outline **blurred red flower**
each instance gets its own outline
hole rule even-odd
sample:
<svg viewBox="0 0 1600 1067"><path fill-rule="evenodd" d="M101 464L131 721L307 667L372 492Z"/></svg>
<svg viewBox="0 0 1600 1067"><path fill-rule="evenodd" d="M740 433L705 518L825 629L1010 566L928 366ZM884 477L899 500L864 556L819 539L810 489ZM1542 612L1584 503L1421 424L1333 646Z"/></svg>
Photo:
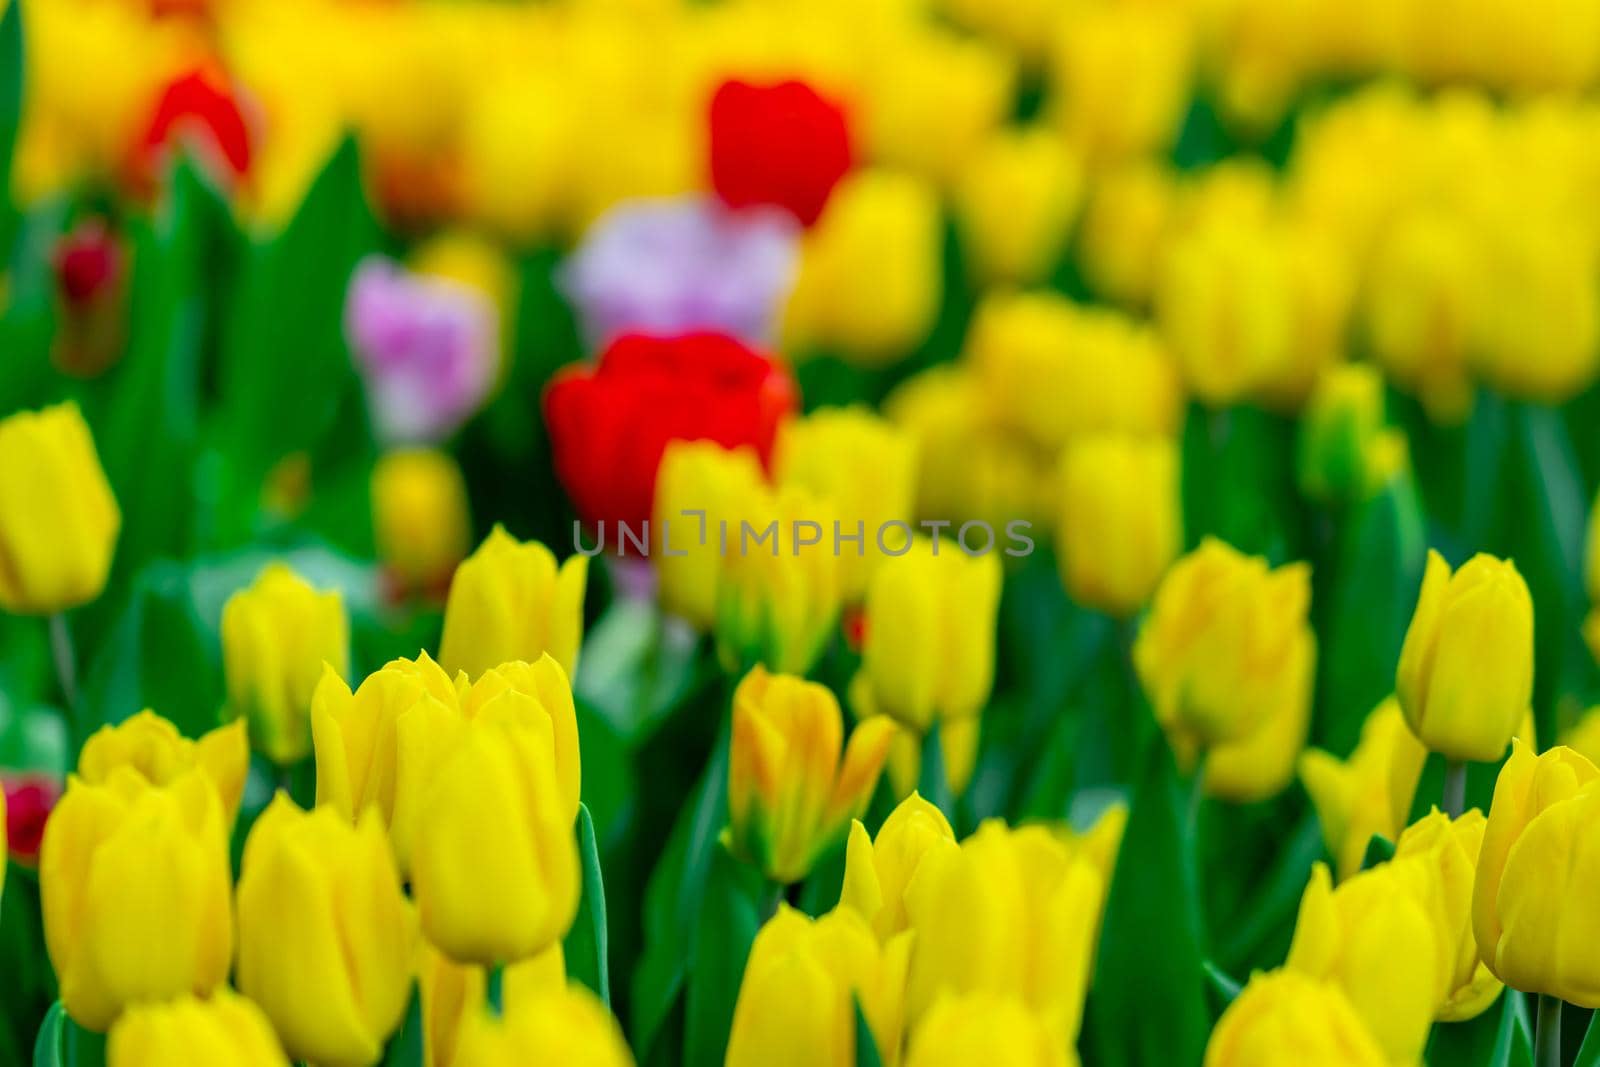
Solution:
<svg viewBox="0 0 1600 1067"><path fill-rule="evenodd" d="M135 149L133 164L134 180L139 189L153 189L168 153L177 142L190 150L216 180L230 188L249 172L252 155L251 137L246 119L225 75L208 67L199 67L180 75L167 85Z"/></svg>
<svg viewBox="0 0 1600 1067"><path fill-rule="evenodd" d="M832 188L851 168L852 156L848 125L843 109L800 81L787 81L769 86L755 86L735 79L723 83L713 96L710 109L710 164L712 185L720 198L733 209L771 203L787 210L808 227L820 216Z"/></svg>
<svg viewBox="0 0 1600 1067"><path fill-rule="evenodd" d="M766 464L778 425L798 407L798 391L787 367L723 334L696 333L664 338L634 334L621 336L602 353L596 366L576 365L559 373L546 391L544 402L556 473L582 519L592 526L603 520L626 523L636 531L651 513L657 468L669 440L708 439L729 447L751 445Z"/></svg>
<svg viewBox="0 0 1600 1067"><path fill-rule="evenodd" d="M60 784L53 778L44 774L7 775L3 783L6 808L6 837L10 855L20 863L32 867L37 866L39 849L46 821L61 792Z"/></svg>

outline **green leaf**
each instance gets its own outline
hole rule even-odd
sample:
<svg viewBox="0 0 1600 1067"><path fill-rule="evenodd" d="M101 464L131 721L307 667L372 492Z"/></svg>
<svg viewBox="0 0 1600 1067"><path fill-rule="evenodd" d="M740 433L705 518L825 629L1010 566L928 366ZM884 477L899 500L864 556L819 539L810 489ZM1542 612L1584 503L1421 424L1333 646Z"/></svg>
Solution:
<svg viewBox="0 0 1600 1067"><path fill-rule="evenodd" d="M1451 1023L1436 1023L1432 1028L1424 1059L1432 1067L1484 1067L1499 1062L1493 1059L1502 1021L1502 1010L1486 1010L1473 1019Z"/></svg>
<svg viewBox="0 0 1600 1067"><path fill-rule="evenodd" d="M34 1067L65 1067L66 1062L64 1054L67 1017L63 1006L59 1000L51 1005L40 1027L34 1047L33 1062Z"/></svg>
<svg viewBox="0 0 1600 1067"><path fill-rule="evenodd" d="M1107 904L1090 1007L1102 1062L1145 1067L1200 1063L1209 1027L1196 885L1180 813L1183 808L1171 754L1164 742L1151 746L1145 767L1133 793L1129 817Z"/></svg>
<svg viewBox="0 0 1600 1067"><path fill-rule="evenodd" d="M1515 990L1507 989L1502 997L1502 1008L1495 1042L1488 1067L1533 1067L1533 1036L1525 995Z"/></svg>
<svg viewBox="0 0 1600 1067"><path fill-rule="evenodd" d="M1213 994L1220 1002L1220 1007L1227 1007L1242 991L1242 985L1224 971L1214 961L1206 960L1204 966L1208 986Z"/></svg>
<svg viewBox="0 0 1600 1067"><path fill-rule="evenodd" d="M697 922L695 943L687 977L684 1063L689 1064L716 1064L723 1063L735 1006L748 954L760 925L766 886L760 875L719 846L715 850Z"/></svg>
<svg viewBox="0 0 1600 1067"><path fill-rule="evenodd" d="M380 1067L420 1067L424 1064L425 1050L420 989L414 985L400 1027L390 1039L386 1047Z"/></svg>
<svg viewBox="0 0 1600 1067"><path fill-rule="evenodd" d="M595 992L609 1008L610 1001L606 903L600 860L592 818L587 807L580 802L577 824L577 832L582 870L582 893L578 911L563 946L569 978L578 980Z"/></svg>
<svg viewBox="0 0 1600 1067"><path fill-rule="evenodd" d="M21 122L24 79L24 36L20 1L9 4L0 20L0 174L12 175L15 147ZM16 212L8 184L0 198L0 249L10 249L16 222Z"/></svg>
<svg viewBox="0 0 1600 1067"><path fill-rule="evenodd" d="M873 1033L867 1020L859 998L853 998L855 1022L856 1067L883 1067L883 1062Z"/></svg>
<svg viewBox="0 0 1600 1067"><path fill-rule="evenodd" d="M1595 1012L1591 1017L1584 1038L1572 1067L1600 1067L1600 1012Z"/></svg>
<svg viewBox="0 0 1600 1067"><path fill-rule="evenodd" d="M1264 947L1272 942L1275 933L1282 934L1292 927L1313 864L1324 857L1325 851L1319 821L1313 813L1305 815L1295 833L1283 843L1276 863L1261 881L1261 888L1250 900L1249 906L1222 931L1226 936L1216 957L1236 973L1246 973L1254 964L1275 965L1282 959L1264 959Z"/></svg>
<svg viewBox="0 0 1600 1067"><path fill-rule="evenodd" d="M1395 844L1383 835L1374 833L1369 839L1363 858L1361 869L1365 870L1387 862L1393 858L1396 848Z"/></svg>

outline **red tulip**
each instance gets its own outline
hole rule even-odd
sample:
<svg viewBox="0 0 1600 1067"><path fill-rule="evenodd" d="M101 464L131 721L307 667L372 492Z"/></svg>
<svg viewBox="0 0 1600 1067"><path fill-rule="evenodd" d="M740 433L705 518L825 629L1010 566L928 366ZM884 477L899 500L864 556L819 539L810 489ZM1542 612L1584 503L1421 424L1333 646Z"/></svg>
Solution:
<svg viewBox="0 0 1600 1067"><path fill-rule="evenodd" d="M19 862L30 867L37 866L40 843L45 824L55 803L59 799L61 788L55 778L42 774L18 774L6 778L3 784L6 806L6 838L11 856Z"/></svg>
<svg viewBox="0 0 1600 1067"><path fill-rule="evenodd" d="M181 142L207 167L212 177L231 187L249 171L252 155L251 139L245 117L224 75L203 66L181 75L167 85L135 149L133 168L135 183L145 190L154 187L164 158L175 142Z"/></svg>
<svg viewBox="0 0 1600 1067"><path fill-rule="evenodd" d="M544 406L557 475L580 515L590 525L609 519L639 530L651 513L657 468L669 440L708 439L729 447L751 445L766 464L779 423L796 410L799 395L787 367L723 334L697 333L667 338L624 334L603 351L597 366L579 365L561 371L546 391Z"/></svg>
<svg viewBox="0 0 1600 1067"><path fill-rule="evenodd" d="M844 111L799 80L768 86L755 86L733 79L722 84L713 96L710 109L710 164L712 185L719 196L731 208L768 204L788 209L805 226L813 224L820 215L832 189L851 167L852 156L849 132Z"/></svg>

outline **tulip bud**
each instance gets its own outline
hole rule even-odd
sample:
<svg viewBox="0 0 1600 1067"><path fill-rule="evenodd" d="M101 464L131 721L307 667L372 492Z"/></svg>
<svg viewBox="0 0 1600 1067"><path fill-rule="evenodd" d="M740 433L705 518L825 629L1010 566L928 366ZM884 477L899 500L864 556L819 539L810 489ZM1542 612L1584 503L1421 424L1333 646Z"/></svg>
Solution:
<svg viewBox="0 0 1600 1067"><path fill-rule="evenodd" d="M908 1019L917 1020L944 994L983 991L1018 997L1042 1017L1055 1040L1064 1047L1076 1039L1090 976L1107 882L1092 852L1038 825L1012 829L991 818L956 849L934 849L925 853L903 897L916 942L907 989Z"/></svg>
<svg viewBox="0 0 1600 1067"><path fill-rule="evenodd" d="M724 669L733 673L759 662L783 673L805 674L814 666L836 628L840 604L838 569L840 561L822 534L833 509L801 489L784 487L769 492L760 488L744 506L751 518L736 534L730 529L730 550L723 557L717 592L716 643ZM816 537L815 543L803 544L802 532Z"/></svg>
<svg viewBox="0 0 1600 1067"><path fill-rule="evenodd" d="M1436 939L1446 950L1445 959L1449 966L1444 995L1436 1009L1435 1019L1446 1022L1464 1021L1480 1015L1498 996L1503 986L1481 962L1472 930L1471 914L1473 885L1486 822L1482 812L1472 808L1454 820L1437 810L1406 829L1399 837L1393 860L1399 864L1414 859L1428 866L1423 903L1435 927Z"/></svg>
<svg viewBox="0 0 1600 1067"><path fill-rule="evenodd" d="M570 677L575 670L581 640L588 559L576 554L558 567L552 552L537 541L519 542L497 525L480 547L458 567L450 586L440 646L440 664L451 673L465 671L471 679L502 663L517 661L532 662L548 652Z"/></svg>
<svg viewBox="0 0 1600 1067"><path fill-rule="evenodd" d="M43 832L51 812L59 799L62 789L60 780L47 773L0 774L0 823L0 841L12 862L32 870L37 870ZM0 888L5 878L0 874Z"/></svg>
<svg viewBox="0 0 1600 1067"><path fill-rule="evenodd" d="M111 1028L106 1049L109 1067L162 1067L177 1063L231 1064L240 1067L290 1067L267 1016L252 1001L221 987L206 1000L187 995L171 1001L132 1005Z"/></svg>
<svg viewBox="0 0 1600 1067"><path fill-rule="evenodd" d="M488 1012L488 971L480 965L457 963L424 941L418 977L424 1034L424 1067L453 1067L462 1030L477 1015ZM516 1012L523 1001L562 991L567 981L562 946L557 942L544 952L502 969L501 1012Z"/></svg>
<svg viewBox="0 0 1600 1067"><path fill-rule="evenodd" d="M1415 862L1384 864L1355 875L1334 890L1327 866L1318 862L1304 894L1285 968L1338 985L1393 1064L1418 1064L1452 964L1455 940L1443 945L1423 903L1427 866Z"/></svg>
<svg viewBox="0 0 1600 1067"><path fill-rule="evenodd" d="M40 857L40 888L46 943L67 1012L81 1025L102 1033L128 1003L166 999L188 993L205 994L226 980L233 944L227 833L216 789L204 774L194 769L157 788L132 773L114 775L102 786L73 777L46 826Z"/></svg>
<svg viewBox="0 0 1600 1067"><path fill-rule="evenodd" d="M89 431L77 406L69 402L35 412L21 412L0 420L0 554L0 609L16 614L47 615L84 604L98 596L106 584L121 518Z"/></svg>
<svg viewBox="0 0 1600 1067"><path fill-rule="evenodd" d="M577 909L582 882L570 806L562 798L552 720L533 709L531 700L491 700L450 736L432 742L440 747L437 767L421 794L415 825L411 870L412 887L427 939L455 960L489 965L516 961L543 951L565 934Z"/></svg>
<svg viewBox="0 0 1600 1067"><path fill-rule="evenodd" d="M1301 1067L1392 1067L1380 1046L1338 985L1286 969L1256 974L1218 1020L1207 1045L1202 1067L1281 1067L1287 1050L1293 1050L1293 1062Z"/></svg>
<svg viewBox="0 0 1600 1067"><path fill-rule="evenodd" d="M520 662L505 663L487 672L469 687L463 674L456 677L462 712L469 719L483 714L495 701L504 699L522 715L532 715L549 722L552 737L557 789L562 805L563 817L570 821L576 820L580 801L581 769L579 738L574 699L568 677L555 660L547 653L531 664Z"/></svg>
<svg viewBox="0 0 1600 1067"><path fill-rule="evenodd" d="M711 183L724 203L735 209L758 205L775 205L789 211L802 225L810 226L818 219L834 187L852 166L851 138L844 110L802 81L788 81L762 87L735 80L719 85L709 106Z"/></svg>
<svg viewBox="0 0 1600 1067"><path fill-rule="evenodd" d="M262 570L251 587L233 594L223 608L221 628L228 698L227 715L249 721L252 744L274 762L284 766L302 760L311 750L310 715L311 697L326 664L342 675L348 672L349 642L348 625L338 591L318 591L284 564L273 563Z"/></svg>
<svg viewBox="0 0 1600 1067"><path fill-rule="evenodd" d="M1064 585L1077 603L1121 617L1131 616L1142 606L1181 549L1182 526L1178 455L1175 444L1167 438L1140 439L1096 435L1068 446L1062 457L1060 515L1056 524L1058 559Z"/></svg>
<svg viewBox="0 0 1600 1067"><path fill-rule="evenodd" d="M329 807L302 811L281 792L257 820L245 845L238 887L239 941L236 972L239 988L265 1010L293 1059L333 1065L374 1065L407 1009L416 929L378 815L368 810L353 827Z"/></svg>
<svg viewBox="0 0 1600 1067"><path fill-rule="evenodd" d="M799 272L784 315L783 350L828 349L861 366L883 366L898 361L927 336L936 319L942 295L942 225L937 191L928 183L905 173L870 169L847 176L837 187L821 220L803 239Z"/></svg>
<svg viewBox="0 0 1600 1067"><path fill-rule="evenodd" d="M574 984L536 996L508 998L501 1016L480 1011L463 1020L455 1062L472 1067L523 1067L530 1064L580 1064L586 1067L633 1067L634 1060L617 1021L598 998L585 987Z"/></svg>
<svg viewBox="0 0 1600 1067"><path fill-rule="evenodd" d="M838 560L840 598L847 604L861 600L871 574L884 558L876 536L886 523L914 518L917 455L912 436L864 408L822 408L782 426L775 452L775 478L780 484L800 487L830 501L831 516L807 516L815 521L833 517L833 529L823 529L820 549Z"/></svg>
<svg viewBox="0 0 1600 1067"><path fill-rule="evenodd" d="M918 535L901 554L884 561L869 583L865 602L866 634L862 650L862 693L870 699L873 711L888 714L917 734L926 734L936 720L956 720L978 715L988 700L993 682L996 619L1002 574L1000 563L993 553L971 557L947 541L937 545ZM870 711L857 708L864 718Z"/></svg>
<svg viewBox="0 0 1600 1067"><path fill-rule="evenodd" d="M1037 1014L1014 997L980 992L940 998L917 1026L910 1039L906 1067L965 1067L979 1062L992 1067L1066 1067L1075 1061Z"/></svg>
<svg viewBox="0 0 1600 1067"><path fill-rule="evenodd" d="M1045 280L1062 255L1069 232L1080 206L1085 183L1084 164L1054 132L1037 126L993 133L964 168L956 190L954 207L964 249L972 254L974 274L981 283L1037 284Z"/></svg>
<svg viewBox="0 0 1600 1067"><path fill-rule="evenodd" d="M1297 762L1307 743L1314 697L1316 648L1308 627L1304 644L1283 671L1281 704L1270 711L1266 719L1247 734L1235 740L1219 742L1206 750L1202 787L1205 795L1238 804L1255 803L1277 795L1294 780ZM1178 727L1167 733L1181 768L1192 771L1199 747L1194 738Z"/></svg>
<svg viewBox="0 0 1600 1067"><path fill-rule="evenodd" d="M1310 568L1302 562L1271 569L1260 557L1247 557L1220 541L1208 537L1201 546L1178 561L1162 580L1134 645L1133 660L1157 719L1168 733L1204 748L1247 738L1276 715L1294 713L1298 703L1308 698L1306 680L1315 652L1315 639L1307 620L1310 596Z"/></svg>
<svg viewBox="0 0 1600 1067"><path fill-rule="evenodd" d="M756 1067L793 1060L797 1054L814 1067L851 1067L856 1063L857 1003L877 1044L880 1062L891 1066L897 1061L902 1032L906 973L912 938L902 933L881 947L864 920L851 909L838 908L815 920L781 902L776 914L758 931L749 953L736 1002L727 1051L726 1067Z"/></svg>
<svg viewBox="0 0 1600 1067"><path fill-rule="evenodd" d="M857 725L841 755L843 721L836 699L825 686L788 675L772 675L758 665L743 679L735 692L728 774L729 844L732 851L757 866L772 880L786 885L803 879L819 856L865 808L876 785L896 726L880 716Z"/></svg>
<svg viewBox="0 0 1600 1067"><path fill-rule="evenodd" d="M904 897L925 856L932 851L956 849L956 840L948 821L939 809L914 792L901 801L884 821L874 840L859 820L851 822L839 906L852 908L869 921L881 942L910 927Z"/></svg>
<svg viewBox="0 0 1600 1067"><path fill-rule="evenodd" d="M237 815L249 769L249 748L243 721L212 730L194 742L181 736L173 724L147 708L117 725L104 725L86 740L79 755L77 775L89 784L106 785L119 770L131 769L151 785L165 786L192 769L200 769L215 788L223 810L224 825L231 828Z"/></svg>
<svg viewBox="0 0 1600 1067"><path fill-rule="evenodd" d="M736 550L749 503L761 495L765 477L753 448L728 449L708 440L674 440L665 447L657 477L651 530L657 542L652 548L662 609L707 632L716 622L719 579L725 562L724 537L731 550Z"/></svg>
<svg viewBox="0 0 1600 1067"><path fill-rule="evenodd" d="M92 377L104 372L120 357L126 344L128 278L127 257L122 244L102 218L92 217L80 222L58 241L52 256L56 279L57 332L52 344L52 362L66 373L78 377Z"/></svg>
<svg viewBox="0 0 1600 1067"><path fill-rule="evenodd" d="M1472 905L1473 931L1482 960L1505 985L1525 992L1546 994L1586 1007L1600 1007L1600 960L1574 947L1593 943L1597 930L1591 878L1600 834L1600 771L1580 754L1561 746L1538 755L1519 739L1512 742L1512 754L1500 771L1479 855Z"/></svg>
<svg viewBox="0 0 1600 1067"><path fill-rule="evenodd" d="M1167 234L1179 197L1178 181L1168 169L1149 160L1131 160L1098 174L1086 204L1076 243L1081 270L1093 293L1139 309L1149 305L1157 280L1161 245Z"/></svg>
<svg viewBox="0 0 1600 1067"><path fill-rule="evenodd" d="M1357 502L1377 487L1380 471L1376 451L1384 420L1384 382L1376 368L1369 364L1340 363L1325 369L1319 377L1300 421L1297 460L1298 485L1307 496L1326 502Z"/></svg>
<svg viewBox="0 0 1600 1067"><path fill-rule="evenodd" d="M1342 880L1360 871L1371 837L1376 834L1394 842L1405 827L1427 752L1407 728L1397 700L1391 696L1378 705L1367 717L1353 753L1343 762L1325 751L1308 749L1299 760L1299 775L1317 811L1327 852L1333 857L1338 878Z"/></svg>
<svg viewBox="0 0 1600 1067"><path fill-rule="evenodd" d="M444 591L455 568L468 553L470 525L466 490L459 467L446 452L418 448L387 452L374 467L372 478L373 527L378 556L403 591Z"/></svg>
<svg viewBox="0 0 1600 1067"><path fill-rule="evenodd" d="M415 661L395 660L368 677L353 694L332 669L326 670L312 698L312 730L317 772L317 804L333 806L351 824L372 807L388 830L401 875L409 874L414 829L422 790L438 761L440 736L452 730L460 719L456 686L424 652Z"/></svg>
<svg viewBox="0 0 1600 1067"><path fill-rule="evenodd" d="M1453 761L1498 761L1530 705L1533 687L1534 619L1530 593L1514 564L1481 553L1453 573L1441 555L1430 550L1419 600L1403 644L1396 679L1397 696L1413 733L1430 749Z"/></svg>

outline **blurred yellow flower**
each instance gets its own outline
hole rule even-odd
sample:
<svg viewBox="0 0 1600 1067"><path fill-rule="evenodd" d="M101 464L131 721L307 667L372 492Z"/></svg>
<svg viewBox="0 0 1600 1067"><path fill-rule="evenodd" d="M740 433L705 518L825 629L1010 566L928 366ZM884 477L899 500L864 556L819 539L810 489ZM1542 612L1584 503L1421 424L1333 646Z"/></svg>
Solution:
<svg viewBox="0 0 1600 1067"><path fill-rule="evenodd" d="M1302 1067L1391 1067L1384 1051L1337 985L1287 969L1255 974L1240 995L1226 1008L1213 1031L1205 1051L1204 1067L1280 1067L1287 1049L1293 1049L1294 1062Z"/></svg>
<svg viewBox="0 0 1600 1067"><path fill-rule="evenodd" d="M837 557L839 595L845 604L860 600L869 578L884 557L876 534L887 522L913 519L917 463L915 439L907 432L865 408L854 406L845 408L821 408L780 427L774 458L775 479L781 484L798 486L829 501L837 527L823 531L820 551Z"/></svg>
<svg viewBox="0 0 1600 1067"><path fill-rule="evenodd" d="M800 270L784 314L784 351L827 350L866 367L897 363L925 338L935 321L942 296L942 228L937 197L928 182L890 170L869 169L852 172L833 191L823 215L803 240Z"/></svg>
<svg viewBox="0 0 1600 1067"><path fill-rule="evenodd" d="M451 455L434 449L419 448L391 451L380 458L373 471L371 484L374 535L378 557L404 591L445 589L452 574L469 550L470 526L466 488L459 468Z"/></svg>
<svg viewBox="0 0 1600 1067"><path fill-rule="evenodd" d="M1426 864L1390 862L1359 873L1334 889L1326 864L1317 864L1304 894L1285 968L1337 985L1394 1064L1418 1064L1443 990L1440 979L1449 977L1455 946L1454 934L1443 944L1422 899L1427 872Z"/></svg>
<svg viewBox="0 0 1600 1067"><path fill-rule="evenodd" d="M268 1014L292 1059L352 1067L376 1063L405 1011L411 983L415 923L377 813L367 810L353 827L328 806L303 811L281 792L255 822L245 846L238 888L237 984Z"/></svg>
<svg viewBox="0 0 1600 1067"><path fill-rule="evenodd" d="M1093 292L1128 307L1144 308L1151 302L1159 278L1160 250L1175 212L1178 195L1177 179L1163 167L1149 160L1132 160L1095 174L1085 206L1077 244L1077 254L1082 271Z"/></svg>
<svg viewBox="0 0 1600 1067"><path fill-rule="evenodd" d="M132 770L150 784L164 787L192 769L199 768L213 784L222 807L225 826L232 827L239 808L249 768L249 748L243 721L214 729L193 742L181 735L173 724L147 708L116 725L104 725L85 741L78 759L77 776L90 785L104 785L124 769Z"/></svg>
<svg viewBox="0 0 1600 1067"><path fill-rule="evenodd" d="M1448 966L1443 998L1436 1008L1436 1020L1449 1022L1466 1020L1481 1014L1498 997L1503 986L1482 963L1472 929L1472 896L1477 864L1486 825L1485 816L1473 808L1453 820L1436 809L1406 829L1399 837L1393 860L1398 863L1415 860L1426 864L1430 878L1423 884L1423 903L1433 923Z"/></svg>
<svg viewBox="0 0 1600 1067"><path fill-rule="evenodd" d="M1408 729L1397 700L1391 696L1378 705L1366 718L1356 747L1345 762L1319 749L1307 750L1299 760L1299 776L1317 811L1325 844L1341 880L1359 871L1372 836L1378 834L1394 843L1405 827L1428 751Z"/></svg>
<svg viewBox="0 0 1600 1067"><path fill-rule="evenodd" d="M980 283L1038 284L1047 278L1063 254L1069 233L1080 209L1086 179L1082 162L1053 130L1032 126L997 131L984 141L964 168L954 191L954 211L964 254L970 258L969 270Z"/></svg>
<svg viewBox="0 0 1600 1067"><path fill-rule="evenodd" d="M455 1061L473 1067L520 1067L530 1064L568 1064L586 1067L633 1067L634 1061L617 1020L599 999L585 987L574 983L535 995L508 997L501 1016L479 1011L463 1019Z"/></svg>
<svg viewBox="0 0 1600 1067"><path fill-rule="evenodd" d="M487 1012L488 971L482 966L455 962L429 944L422 942L422 957L418 970L424 1040L424 1067L451 1067L455 1060L460 1034L476 1016ZM517 1013L524 1001L563 991L567 981L562 946L558 943L541 953L505 967L502 973L502 1011Z"/></svg>
<svg viewBox="0 0 1600 1067"><path fill-rule="evenodd" d="M755 518L747 514L752 502L761 496L766 477L752 448L727 449L712 441L677 441L668 443L658 469L652 518L653 556L661 605L665 611L686 620L704 632L713 629L717 616L719 577L725 563L724 537L730 550L736 550L743 520Z"/></svg>
<svg viewBox="0 0 1600 1067"><path fill-rule="evenodd" d="M472 679L502 663L520 660L532 662L548 652L570 677L574 673L581 644L588 558L575 554L558 566L552 551L536 541L519 542L497 524L480 547L457 568L449 590L440 645L440 663L447 672L465 671Z"/></svg>
<svg viewBox="0 0 1600 1067"><path fill-rule="evenodd" d="M119 509L98 458L89 429L75 403L68 402L38 411L21 412L0 420L0 550L0 609L16 614L47 615L78 606L96 598L105 586L121 521Z"/></svg>
<svg viewBox="0 0 1600 1067"><path fill-rule="evenodd" d="M1066 590L1077 603L1120 617L1130 617L1142 607L1182 547L1182 523L1178 449L1172 440L1159 437L1140 439L1108 434L1084 437L1066 447L1061 464L1060 516L1055 524L1058 563Z"/></svg>
<svg viewBox="0 0 1600 1067"><path fill-rule="evenodd" d="M1479 854L1472 903L1473 932L1484 964L1508 986L1528 992L1547 994L1584 1007L1600 1007L1600 960L1569 947L1591 943L1597 934L1589 874L1600 855L1600 771L1580 754L1560 746L1538 755L1518 738L1499 775Z"/></svg>
<svg viewBox="0 0 1600 1067"><path fill-rule="evenodd" d="M233 593L223 608L221 627L228 716L248 720L253 745L277 764L288 765L303 759L311 749L310 714L312 695L326 665L343 675L349 668L349 633L342 598L336 590L318 591L286 565L274 562L262 570L249 588Z"/></svg>
<svg viewBox="0 0 1600 1067"><path fill-rule="evenodd" d="M122 1067L163 1067L175 1063L225 1063L245 1067L288 1067L289 1062L267 1017L252 1001L221 987L204 1000L191 995L164 1002L152 1002L131 1006L111 1028L106 1049L107 1062Z"/></svg>
<svg viewBox="0 0 1600 1067"><path fill-rule="evenodd" d="M853 909L870 922L880 940L885 941L910 927L904 897L926 854L935 851L956 849L956 839L948 821L940 809L913 792L900 802L884 821L874 839L858 819L851 822L839 906Z"/></svg>
<svg viewBox="0 0 1600 1067"><path fill-rule="evenodd" d="M786 885L803 879L820 853L839 838L849 821L862 813L877 783L896 725L879 716L860 723L844 744L843 719L835 697L825 686L788 675L772 675L758 665L742 680L734 694L728 787L729 845L733 852L755 864L771 880Z"/></svg>
<svg viewBox="0 0 1600 1067"><path fill-rule="evenodd" d="M881 946L864 920L855 911L840 907L815 920L781 902L776 913L759 931L751 947L736 1002L726 1058L726 1067L773 1067L804 1064L819 1067L849 1067L856 1063L857 1003L876 1042L880 1060L888 1067L897 1063L904 1017L904 993L911 937L903 933Z"/></svg>
<svg viewBox="0 0 1600 1067"><path fill-rule="evenodd" d="M940 998L917 1025L909 1041L906 1067L962 1067L980 1062L993 1067L1067 1067L1077 1060L1061 1043L1038 1014L1016 998L982 991Z"/></svg>
<svg viewBox="0 0 1600 1067"><path fill-rule="evenodd" d="M1533 606L1527 586L1513 563L1480 553L1454 572L1437 552L1430 550L1418 603L1403 645L1396 678L1396 693L1413 733L1429 748L1455 761L1498 761L1531 705L1533 678Z"/></svg>
<svg viewBox="0 0 1600 1067"><path fill-rule="evenodd" d="M216 787L200 769L193 769L155 787L135 773L113 774L103 786L73 776L46 824L41 846L39 875L45 942L67 1012L82 1026L103 1033L128 1003L207 993L225 982L234 945L227 835Z"/></svg>
<svg viewBox="0 0 1600 1067"><path fill-rule="evenodd" d="M1133 647L1134 662L1157 719L1166 730L1205 748L1248 737L1273 717L1290 713L1299 701L1307 700L1306 679L1315 655L1315 638L1307 620L1310 596L1310 568L1301 562L1270 569L1264 559L1245 556L1223 542L1208 537L1198 548L1178 561L1162 580Z"/></svg>
<svg viewBox="0 0 1600 1067"><path fill-rule="evenodd" d="M1378 439L1384 430L1384 382L1377 369L1369 364L1340 363L1324 369L1317 379L1298 426L1297 479L1302 492L1322 502L1359 502L1378 486L1385 472L1381 468Z"/></svg>

